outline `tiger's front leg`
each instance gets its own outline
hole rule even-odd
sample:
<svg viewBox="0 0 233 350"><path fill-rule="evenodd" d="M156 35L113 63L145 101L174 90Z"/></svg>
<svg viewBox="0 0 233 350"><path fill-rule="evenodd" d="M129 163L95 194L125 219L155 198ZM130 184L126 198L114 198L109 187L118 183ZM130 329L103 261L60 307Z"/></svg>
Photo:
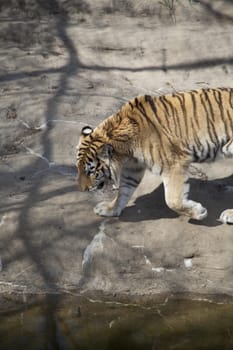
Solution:
<svg viewBox="0 0 233 350"><path fill-rule="evenodd" d="M188 177L186 169L187 168L180 165L174 165L170 170L164 173L162 177L165 191L165 199L168 206L173 210L179 214L188 216L194 219L199 220L204 219L207 215L207 209L205 208L199 203L188 199L189 189L189 184L187 183Z"/></svg>
<svg viewBox="0 0 233 350"><path fill-rule="evenodd" d="M133 169L123 168L121 173L120 180L119 188L117 196L113 201L109 202L99 202L94 209L95 213L101 216L120 216L121 213L126 206L133 193L141 181L144 174L144 169Z"/></svg>

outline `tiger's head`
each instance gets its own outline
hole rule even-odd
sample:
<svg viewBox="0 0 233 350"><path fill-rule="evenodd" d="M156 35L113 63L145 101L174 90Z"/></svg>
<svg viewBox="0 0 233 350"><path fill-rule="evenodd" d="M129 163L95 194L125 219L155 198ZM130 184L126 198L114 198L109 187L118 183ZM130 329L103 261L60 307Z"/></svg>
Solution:
<svg viewBox="0 0 233 350"><path fill-rule="evenodd" d="M111 178L111 174L110 165L113 149L112 145L105 144L101 138L94 134L93 128L86 126L82 129L81 133L79 145L77 147L77 152L78 186L78 190L83 191L94 191L103 187Z"/></svg>

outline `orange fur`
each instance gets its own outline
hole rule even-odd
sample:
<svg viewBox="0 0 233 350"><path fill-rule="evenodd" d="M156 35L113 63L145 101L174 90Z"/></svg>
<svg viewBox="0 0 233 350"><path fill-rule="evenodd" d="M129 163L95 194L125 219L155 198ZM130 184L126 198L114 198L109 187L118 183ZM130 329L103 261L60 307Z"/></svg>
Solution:
<svg viewBox="0 0 233 350"><path fill-rule="evenodd" d="M218 155L233 156L233 89L223 88L219 89L205 89L165 95L156 97L148 96L139 96L122 106L120 110L105 120L93 130L89 127L83 128L86 130L81 137L78 147L77 163L78 171L78 185L80 190L94 190L111 178L120 185L116 199L111 203L100 203L95 210L97 214L106 216L119 215L126 205L134 190L140 182L146 168L161 176L165 187L165 198L168 206L177 212L198 219L203 219L207 214L207 210L200 204L188 199L188 174L187 170L191 162L214 161ZM223 222L233 222L233 210L229 209L220 217Z"/></svg>

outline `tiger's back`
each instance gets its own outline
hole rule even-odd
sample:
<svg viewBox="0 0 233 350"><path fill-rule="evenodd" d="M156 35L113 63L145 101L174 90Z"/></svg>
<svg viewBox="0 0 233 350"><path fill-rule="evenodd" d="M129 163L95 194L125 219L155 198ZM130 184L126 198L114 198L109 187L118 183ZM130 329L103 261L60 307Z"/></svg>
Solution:
<svg viewBox="0 0 233 350"><path fill-rule="evenodd" d="M152 148L148 143L148 135L147 128L153 131L157 143L161 140L160 146L162 151L160 157L166 159L166 152L174 148L175 152L179 153L179 151L192 155L192 161L201 162L208 160L214 160L217 155L222 148L233 136L233 89L209 89L195 90L187 92L177 93L155 97L147 96L138 97L128 103L132 111L138 110L139 114L134 115L140 126L139 136L145 134L144 138L145 142L144 149Z"/></svg>
<svg viewBox="0 0 233 350"><path fill-rule="evenodd" d="M169 207L181 214L188 215L197 219L202 219L207 215L207 211L201 205L188 199L187 170L190 162L214 161L219 153L228 156L233 156L233 89L229 88L205 89L183 92L154 97L148 95L137 97L127 103L117 112L105 120L91 132L83 136L79 145L78 166L80 174L79 178L90 180L80 165L83 161L87 165L91 159L97 161L98 164L95 169L99 173L101 168L108 168L110 174L114 174L114 178L118 178L120 185L118 195L114 202L97 206L96 212L101 215L119 215L127 203L135 188L141 180L146 167L161 176L164 184L166 201ZM233 211L229 210L222 217L223 222L233 222ZM101 156L104 147L111 147L111 152L106 159Z"/></svg>

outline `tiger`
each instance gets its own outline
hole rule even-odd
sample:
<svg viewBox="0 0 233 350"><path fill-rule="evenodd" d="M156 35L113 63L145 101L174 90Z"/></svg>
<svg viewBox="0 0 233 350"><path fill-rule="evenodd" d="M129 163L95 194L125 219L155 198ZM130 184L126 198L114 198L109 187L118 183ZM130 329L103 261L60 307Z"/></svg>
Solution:
<svg viewBox="0 0 233 350"><path fill-rule="evenodd" d="M220 156L233 157L233 88L204 88L182 92L177 92L155 96L148 95L138 96L127 102L115 113L105 119L95 128L88 126L83 127L77 149L77 173L78 191L94 191L101 188L111 181L116 184L118 190L115 199L109 202L105 201L98 203L94 209L95 213L101 216L120 216L132 195L142 179L146 169L161 177L163 183L166 205L180 215L185 215L192 219L201 220L207 217L207 209L200 203L189 199L189 174L188 170L191 163L214 161ZM223 223L233 224L233 209L226 209L220 214L219 220Z"/></svg>

